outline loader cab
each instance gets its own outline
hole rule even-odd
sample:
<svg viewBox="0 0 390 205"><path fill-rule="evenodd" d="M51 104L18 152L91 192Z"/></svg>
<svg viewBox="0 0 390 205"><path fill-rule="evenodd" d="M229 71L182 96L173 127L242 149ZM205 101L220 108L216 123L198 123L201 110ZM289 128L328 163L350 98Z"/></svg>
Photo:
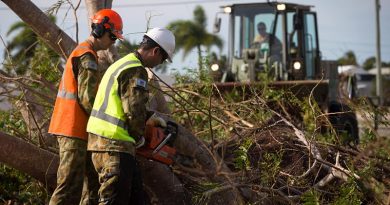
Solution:
<svg viewBox="0 0 390 205"><path fill-rule="evenodd" d="M229 15L228 52L228 62L229 66L225 70L221 82L232 81L246 82L259 80L259 74L265 73L271 76L276 80L304 80L317 79L322 74L319 69L320 59L320 53L319 49L316 14L310 11L310 6L272 2L268 3L236 4L222 7L224 13ZM216 30L219 30L220 21L218 18L215 24Z"/></svg>

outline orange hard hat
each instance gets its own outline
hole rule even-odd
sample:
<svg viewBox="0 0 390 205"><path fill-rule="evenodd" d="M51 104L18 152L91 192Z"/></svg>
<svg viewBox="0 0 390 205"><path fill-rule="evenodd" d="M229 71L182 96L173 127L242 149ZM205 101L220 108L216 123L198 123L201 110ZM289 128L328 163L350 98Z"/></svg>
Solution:
<svg viewBox="0 0 390 205"><path fill-rule="evenodd" d="M116 12L110 9L101 9L103 10L99 10L92 18L92 23L97 24L101 23L106 16L108 18L108 22L104 23L104 28L105 28L111 31L111 33L115 35L117 38L122 39L123 39L122 33L123 25L121 16Z"/></svg>

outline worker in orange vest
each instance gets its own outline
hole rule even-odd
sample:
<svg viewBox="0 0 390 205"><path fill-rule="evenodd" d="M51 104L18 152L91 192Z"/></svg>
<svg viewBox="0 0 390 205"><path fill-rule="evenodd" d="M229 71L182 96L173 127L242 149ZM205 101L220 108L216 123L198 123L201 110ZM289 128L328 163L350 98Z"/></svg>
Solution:
<svg viewBox="0 0 390 205"><path fill-rule="evenodd" d="M92 29L91 34L88 39L77 46L70 55L67 60L65 69L62 76L48 132L58 137L60 162L57 174L57 186L50 200L50 205L59 204L79 204L82 196L81 204L98 204L98 199L97 193L99 186L98 177L92 163L90 153L87 152L87 145L88 135L86 131L87 122L91 112L101 75L99 75L97 63L98 62L97 51L101 50L105 50L112 46L118 38L123 39L122 30L123 24L120 15L111 9L104 9L97 12L92 19Z"/></svg>

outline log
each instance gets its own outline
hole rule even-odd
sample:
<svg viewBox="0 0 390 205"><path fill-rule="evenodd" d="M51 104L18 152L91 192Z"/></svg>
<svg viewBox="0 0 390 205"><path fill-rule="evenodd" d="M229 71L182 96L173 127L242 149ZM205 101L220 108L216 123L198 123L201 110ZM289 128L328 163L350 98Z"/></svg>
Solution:
<svg viewBox="0 0 390 205"><path fill-rule="evenodd" d="M0 132L0 162L4 163L7 165L25 173L31 176L41 182L49 190L54 190L56 185L56 175L59 163L59 158L57 154L47 151L16 137L7 134L3 132Z"/></svg>

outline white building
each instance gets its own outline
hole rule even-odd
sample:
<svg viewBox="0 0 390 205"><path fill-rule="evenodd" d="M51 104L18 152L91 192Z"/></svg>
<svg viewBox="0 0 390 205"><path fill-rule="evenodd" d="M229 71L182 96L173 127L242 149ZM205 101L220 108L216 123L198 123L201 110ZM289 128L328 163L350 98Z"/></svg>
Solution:
<svg viewBox="0 0 390 205"><path fill-rule="evenodd" d="M344 66L338 66L338 70L339 74L354 75L356 76L357 84L357 95L361 97L366 97L375 96L375 75L374 75L360 67L355 65L346 65Z"/></svg>

